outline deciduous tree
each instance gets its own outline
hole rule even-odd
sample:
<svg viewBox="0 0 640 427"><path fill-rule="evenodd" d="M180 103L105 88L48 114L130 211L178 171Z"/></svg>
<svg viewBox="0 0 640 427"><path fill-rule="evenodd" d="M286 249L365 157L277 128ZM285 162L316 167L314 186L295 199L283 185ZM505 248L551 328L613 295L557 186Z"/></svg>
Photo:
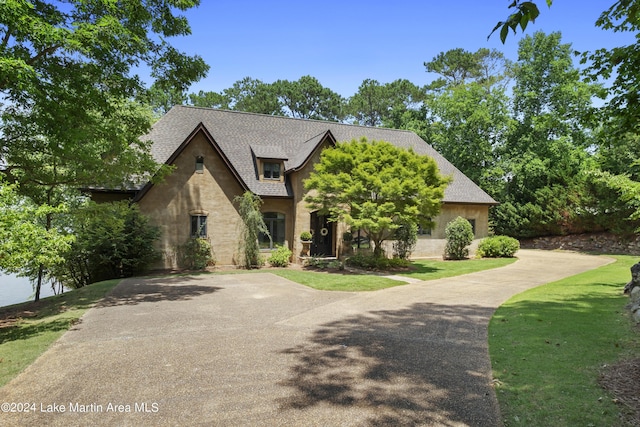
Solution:
<svg viewBox="0 0 640 427"><path fill-rule="evenodd" d="M136 70L147 69L160 88L172 87L181 94L194 81L205 75L208 67L200 57L182 54L167 42L168 38L190 34L187 19L175 13L198 5L199 0L134 0L123 2L86 0L42 1L7 0L0 2L0 149L0 170L10 182L19 183L18 190L38 206L56 206L63 202L65 192L91 185L107 185L111 187L128 187L132 181L149 177L158 169L149 152L149 143L139 139L151 126L151 112L133 100L146 98L146 90ZM45 229L51 230L53 211L46 214ZM39 275L41 279L45 264L41 265ZM36 296L42 283L38 280Z"/></svg>
<svg viewBox="0 0 640 427"><path fill-rule="evenodd" d="M496 197L503 203L493 210L497 233L519 236L530 236L578 231L577 207L580 206L579 177L582 171L593 167L588 150L593 141L589 131L592 126L588 119L592 110L591 98L600 92L600 87L583 81L578 70L573 66L571 45L561 43L561 33L545 34L537 31L533 36L526 36L519 44L519 57L514 66L513 112L515 123L506 139L506 143L500 151L500 168L504 171L503 190Z"/></svg>
<svg viewBox="0 0 640 427"><path fill-rule="evenodd" d="M305 200L311 208L326 213L334 220L342 220L353 228L364 230L374 245L374 255L381 258L384 254L382 245L385 240L392 238L396 229L402 225L407 226L418 223L426 227L431 226L430 219L438 214L448 179L440 175L435 161L427 156L419 155L412 151L398 148L385 141L370 141L363 140L338 143L334 148L325 149L309 178L305 182L305 187L308 192Z"/></svg>

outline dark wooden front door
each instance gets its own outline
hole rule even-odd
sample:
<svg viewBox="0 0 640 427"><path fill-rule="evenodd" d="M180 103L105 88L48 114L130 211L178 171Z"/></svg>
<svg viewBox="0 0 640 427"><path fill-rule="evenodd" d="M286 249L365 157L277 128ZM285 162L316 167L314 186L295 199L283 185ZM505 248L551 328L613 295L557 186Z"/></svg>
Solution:
<svg viewBox="0 0 640 427"><path fill-rule="evenodd" d="M333 245L334 223L329 221L324 215L320 215L316 212L312 212L311 217L310 230L312 231L313 237L310 252L310 256L334 256Z"/></svg>

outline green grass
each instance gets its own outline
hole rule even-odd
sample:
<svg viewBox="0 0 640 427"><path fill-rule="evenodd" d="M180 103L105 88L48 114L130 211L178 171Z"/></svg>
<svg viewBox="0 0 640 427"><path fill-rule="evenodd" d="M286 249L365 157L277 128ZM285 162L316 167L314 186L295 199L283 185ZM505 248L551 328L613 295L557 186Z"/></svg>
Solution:
<svg viewBox="0 0 640 427"><path fill-rule="evenodd" d="M372 291L407 284L404 282L398 281L375 275L342 274L338 273L319 272L315 272L287 269L269 270L270 272L287 279L319 290L338 291Z"/></svg>
<svg viewBox="0 0 640 427"><path fill-rule="evenodd" d="M407 283L372 274L354 274L338 272L322 272L304 271L289 269L276 269L267 271L287 279L319 290L340 291L372 291L407 284ZM382 274L406 276L422 280L431 280L460 275L483 270L505 266L516 261L516 258L501 258L497 259L476 259L460 261L418 260L411 262L413 271L390 272Z"/></svg>
<svg viewBox="0 0 640 427"><path fill-rule="evenodd" d="M0 327L0 387L8 382L38 357L56 340L66 331L92 306L116 285L120 280L112 280L98 283L62 294L43 299L36 303L24 303L11 306L0 309L0 320L5 319L9 313L23 313L21 318L9 326ZM29 312L34 314L26 317Z"/></svg>
<svg viewBox="0 0 640 427"><path fill-rule="evenodd" d="M621 426L619 415L621 409L614 404L607 392L597 384L600 367L636 355L640 348L639 337L625 308L628 298L622 294L623 286L630 278L630 266L637 262L637 257L616 256L617 262L585 273L529 290L512 298L496 311L489 325L489 344L497 395L506 426Z"/></svg>
<svg viewBox="0 0 640 427"><path fill-rule="evenodd" d="M412 261L412 265L415 270L406 272L400 272L396 274L422 280L431 280L461 275L494 268L502 267L515 262L518 258L483 258L481 259L472 259L456 261L448 260L449 261L428 259Z"/></svg>

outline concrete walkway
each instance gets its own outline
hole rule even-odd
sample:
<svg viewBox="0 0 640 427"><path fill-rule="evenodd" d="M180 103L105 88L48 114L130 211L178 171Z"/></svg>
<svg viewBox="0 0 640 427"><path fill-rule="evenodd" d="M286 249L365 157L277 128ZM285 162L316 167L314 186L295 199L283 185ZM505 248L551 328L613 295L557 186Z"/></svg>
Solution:
<svg viewBox="0 0 640 427"><path fill-rule="evenodd" d="M529 288L604 265L609 259L569 253L521 250L518 262L503 268L446 279L416 283L368 293L316 291L267 273L124 280L99 306L87 312L80 322L13 381L0 390L0 402L32 403L29 413L0 413L0 426L44 425L65 426L107 425L300 426L495 426L501 424L496 398L491 385L491 371L487 348L487 324L495 308L511 296Z"/></svg>

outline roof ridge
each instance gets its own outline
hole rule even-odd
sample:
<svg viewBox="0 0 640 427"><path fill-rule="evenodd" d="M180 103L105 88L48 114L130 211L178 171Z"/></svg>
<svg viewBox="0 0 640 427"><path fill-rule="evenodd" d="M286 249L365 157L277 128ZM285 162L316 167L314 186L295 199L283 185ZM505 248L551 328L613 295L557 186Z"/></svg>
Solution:
<svg viewBox="0 0 640 427"><path fill-rule="evenodd" d="M328 120L310 119L295 117L283 116L270 114L223 109L188 105L175 105L171 108L181 108L196 109L208 111L213 111L227 113L232 113L242 115L248 115L295 121L312 122L336 125L368 129L376 129L415 134L415 132L404 129L398 129L386 127L368 126L350 123L336 122Z"/></svg>

